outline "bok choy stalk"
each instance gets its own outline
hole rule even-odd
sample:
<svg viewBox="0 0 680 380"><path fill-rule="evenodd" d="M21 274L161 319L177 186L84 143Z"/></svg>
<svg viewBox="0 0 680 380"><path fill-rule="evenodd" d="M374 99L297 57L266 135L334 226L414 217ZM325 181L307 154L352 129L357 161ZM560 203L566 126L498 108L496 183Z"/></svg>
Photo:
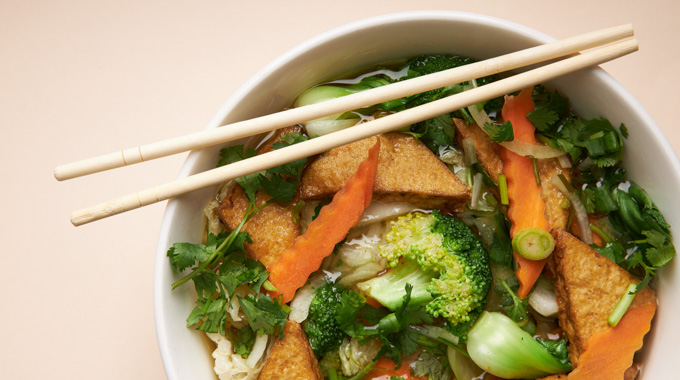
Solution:
<svg viewBox="0 0 680 380"><path fill-rule="evenodd" d="M566 347L563 341L547 341L543 343L533 338L530 334L523 330L509 318L501 313L491 312L484 312L473 327L468 333L467 350L472 360L481 368L496 376L508 379L516 379L537 378L549 375L569 372L572 368L569 362Z"/></svg>

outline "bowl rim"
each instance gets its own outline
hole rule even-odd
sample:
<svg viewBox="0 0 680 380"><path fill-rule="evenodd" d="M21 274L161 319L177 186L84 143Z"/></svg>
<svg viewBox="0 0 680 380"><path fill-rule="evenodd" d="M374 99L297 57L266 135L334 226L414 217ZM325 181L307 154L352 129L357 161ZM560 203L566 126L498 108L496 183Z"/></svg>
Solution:
<svg viewBox="0 0 680 380"><path fill-rule="evenodd" d="M306 40L292 48L270 62L249 79L223 104L204 129L217 128L238 103L262 81L296 57L318 46L352 32L381 25L412 21L433 20L468 22L490 25L533 40L539 43L548 43L557 39L531 28L508 20L481 14L456 11L432 10L422 10L391 13L365 18L336 27ZM166 251L171 240L170 229L180 200L174 198L169 200L166 206L160 227L154 266L153 294L154 319L158 344L165 372L168 378L175 378L174 374L168 372L172 358L167 333L168 328L164 315L164 301L160 288L167 286L162 280L161 268L167 263ZM624 103L635 110L636 114L651 127L649 131L661 150L663 155L676 172L680 173L680 160L666 137L647 111L642 106L620 83L602 69L597 68L594 73L606 86L610 86L621 98ZM193 151L188 155L179 172L177 178L189 176L202 151Z"/></svg>

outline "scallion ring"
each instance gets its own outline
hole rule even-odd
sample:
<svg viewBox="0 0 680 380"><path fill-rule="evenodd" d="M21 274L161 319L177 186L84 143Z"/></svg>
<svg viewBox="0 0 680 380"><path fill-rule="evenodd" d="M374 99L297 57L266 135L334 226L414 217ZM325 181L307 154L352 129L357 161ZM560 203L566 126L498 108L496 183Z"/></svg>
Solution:
<svg viewBox="0 0 680 380"><path fill-rule="evenodd" d="M534 260L539 260L544 259L550 255L553 251L555 246L555 240L549 232L539 228L527 228L520 231L513 237L512 244L513 248L518 254L527 259Z"/></svg>

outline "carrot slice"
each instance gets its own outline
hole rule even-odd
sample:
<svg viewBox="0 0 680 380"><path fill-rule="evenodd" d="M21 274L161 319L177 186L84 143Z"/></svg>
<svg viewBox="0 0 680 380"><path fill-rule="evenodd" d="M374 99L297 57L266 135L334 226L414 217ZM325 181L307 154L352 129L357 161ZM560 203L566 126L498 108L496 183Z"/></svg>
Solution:
<svg viewBox="0 0 680 380"><path fill-rule="evenodd" d="M417 359L417 355L411 355L411 356L403 358L401 366L397 369L394 361L385 357L380 358L373 369L364 376L363 375L362 380L389 380L393 377L400 377L406 380L426 380L428 377L417 377L411 374L411 364Z"/></svg>
<svg viewBox="0 0 680 380"><path fill-rule="evenodd" d="M517 232L527 228L539 228L550 232L550 225L545 216L545 204L540 195L540 189L536 182L531 158L518 155L502 147L499 153L504 165L502 170L507 179L507 190L509 202L508 217L511 223L510 236L514 237ZM526 118L526 114L534 110L534 103L532 97L533 88L523 89L518 96L506 96L502 112L503 119L511 121L515 139L533 144L537 144L534 136L535 126ZM526 297L542 271L547 259L537 260L529 260L514 252L514 257L518 264L516 276L520 284L518 296L522 298Z"/></svg>
<svg viewBox="0 0 680 380"><path fill-rule="evenodd" d="M635 352L642 347L643 339L650 328L656 309L656 303L650 303L639 307L628 310L617 326L595 333L587 340L586 349L579 357L577 366L568 376L568 380L580 380L597 379L601 380L616 379L622 379L626 370L632 366Z"/></svg>
<svg viewBox="0 0 680 380"><path fill-rule="evenodd" d="M376 144L369 150L368 157L359 166L357 171L334 196L332 201L321 209L317 218L310 223L306 232L296 238L293 246L283 251L279 260L266 269L270 271L269 280L279 292L272 292L273 296L282 295L283 303L289 302L294 296L296 291L305 284L311 274L320 268L322 260L333 252L335 245L344 239L350 228L357 224L364 210L371 202L378 162L380 143L380 139L376 137Z"/></svg>

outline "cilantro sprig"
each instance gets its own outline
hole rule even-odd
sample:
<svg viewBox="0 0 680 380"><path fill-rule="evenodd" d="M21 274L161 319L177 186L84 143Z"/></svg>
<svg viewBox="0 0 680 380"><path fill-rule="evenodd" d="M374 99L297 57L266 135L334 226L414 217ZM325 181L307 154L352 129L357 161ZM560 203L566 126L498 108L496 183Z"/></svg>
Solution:
<svg viewBox="0 0 680 380"><path fill-rule="evenodd" d="M491 141L497 142L514 141L514 132L513 127L511 121L506 121L501 124L497 124L487 123L482 128L489 134Z"/></svg>
<svg viewBox="0 0 680 380"><path fill-rule="evenodd" d="M623 136L627 136L627 130L622 123L618 131L606 118L585 119L579 118L569 112L569 102L567 98L563 97L556 91L549 92L544 86L535 86L533 94L535 109L525 116L535 125L540 139L548 144L569 154L574 163L584 158L584 155L594 162L598 167L612 167L620 163L624 152Z"/></svg>
<svg viewBox="0 0 680 380"><path fill-rule="evenodd" d="M267 204L257 207L250 203L245 215L238 227L228 234L216 235L209 233L205 244L176 243L167 252L172 269L176 274L192 267L190 273L171 285L174 289L191 280L195 286L198 297L194 308L187 319L187 327L196 326L197 330L229 336L237 337L239 353L246 357L252 347L248 333L239 329L235 334L227 329L227 315L231 305L230 301L236 293L237 288L243 285L250 285L254 294L249 294L245 297L237 297L242 309L248 318L250 329L259 335L274 333L277 327L283 327L287 315L278 302L258 292L269 276L262 262L246 257L244 246L245 242L252 243L250 236L241 230L243 226L259 209Z"/></svg>
<svg viewBox="0 0 680 380"><path fill-rule="evenodd" d="M236 182L240 185L251 202L255 202L255 195L258 190L262 189L278 203L288 203L294 200L300 181L300 176L306 163L306 157L279 166L247 175L236 179ZM258 153L252 148L245 148L243 144L222 149L220 152L221 157L217 165L218 167L240 161L254 156ZM278 141L272 145L272 150L280 149L309 139L300 133L295 132L281 135L281 141Z"/></svg>

